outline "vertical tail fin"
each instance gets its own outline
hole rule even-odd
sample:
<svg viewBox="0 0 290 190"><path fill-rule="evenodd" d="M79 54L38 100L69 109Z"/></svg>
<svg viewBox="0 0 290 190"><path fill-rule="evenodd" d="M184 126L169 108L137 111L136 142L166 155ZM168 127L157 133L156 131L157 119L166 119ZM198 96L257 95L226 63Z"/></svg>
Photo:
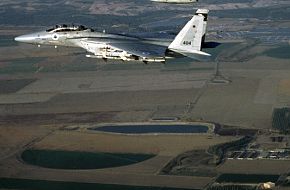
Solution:
<svg viewBox="0 0 290 190"><path fill-rule="evenodd" d="M207 18L209 10L205 9L198 9L195 14L192 18L184 27L175 38L173 42L169 45L168 49L179 53L186 56L196 58L195 54L211 56L205 52L201 52L202 44L204 43L206 31L207 23Z"/></svg>
<svg viewBox="0 0 290 190"><path fill-rule="evenodd" d="M209 10L205 9L198 9L195 14L196 15L202 15L204 17L203 28L203 33L202 42L202 46L205 42L205 38L207 27L207 22Z"/></svg>

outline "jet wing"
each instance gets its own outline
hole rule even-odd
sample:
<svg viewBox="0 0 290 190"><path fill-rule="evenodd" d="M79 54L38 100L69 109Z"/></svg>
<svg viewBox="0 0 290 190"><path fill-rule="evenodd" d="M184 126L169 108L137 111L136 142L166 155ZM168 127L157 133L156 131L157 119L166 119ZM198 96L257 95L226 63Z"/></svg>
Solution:
<svg viewBox="0 0 290 190"><path fill-rule="evenodd" d="M165 52L167 48L167 47L152 44L148 44L138 41L133 41L131 42L112 42L106 43L109 45L118 49L124 50L125 51L136 56L144 58L164 58L165 56Z"/></svg>
<svg viewBox="0 0 290 190"><path fill-rule="evenodd" d="M124 43L118 43L114 42L116 43L108 43L108 45L110 45L116 48L121 49L129 53L139 57L146 58L164 58L167 47L163 46L156 45L150 44L146 44L141 42L137 42L131 43L130 42ZM192 52L186 51L188 52L176 52L186 57L189 57L198 61L209 61L211 55L207 53L201 51L195 50L190 51Z"/></svg>
<svg viewBox="0 0 290 190"><path fill-rule="evenodd" d="M128 39L97 38L85 38L80 40L78 39L71 39L71 42L78 46L79 46L85 49L89 52L96 54L96 49L97 49L105 45L112 47L110 48L121 50L137 57L141 58L141 60L146 61L154 60L155 61L164 61L165 59L165 54L167 47L143 42L142 40Z"/></svg>

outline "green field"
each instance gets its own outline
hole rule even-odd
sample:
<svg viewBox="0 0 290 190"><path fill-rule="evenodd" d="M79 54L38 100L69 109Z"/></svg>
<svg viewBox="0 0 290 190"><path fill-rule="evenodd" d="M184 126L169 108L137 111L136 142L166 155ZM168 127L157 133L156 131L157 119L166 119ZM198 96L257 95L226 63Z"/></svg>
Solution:
<svg viewBox="0 0 290 190"><path fill-rule="evenodd" d="M251 174L222 174L217 178L216 182L221 183L248 183L252 184L270 182L275 182L278 180L279 176L280 175L275 175Z"/></svg>
<svg viewBox="0 0 290 190"><path fill-rule="evenodd" d="M290 47L289 45L286 45L272 49L269 50L265 52L266 55L270 57L278 58L283 59L290 59Z"/></svg>
<svg viewBox="0 0 290 190"><path fill-rule="evenodd" d="M16 40L15 42L14 40L14 36L4 36L0 35L0 47L1 47L16 46L17 44Z"/></svg>
<svg viewBox="0 0 290 190"><path fill-rule="evenodd" d="M36 64L41 61L45 59L46 58L32 57L34 58L29 58L15 59L10 61L3 66L2 66L0 70L0 74L8 74L25 73L31 73L35 72L39 69Z"/></svg>

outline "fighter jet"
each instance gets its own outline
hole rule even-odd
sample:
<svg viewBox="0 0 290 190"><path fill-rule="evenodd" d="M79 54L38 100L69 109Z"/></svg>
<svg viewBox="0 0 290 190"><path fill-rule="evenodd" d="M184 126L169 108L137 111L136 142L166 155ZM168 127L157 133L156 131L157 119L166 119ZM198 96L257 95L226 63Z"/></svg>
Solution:
<svg viewBox="0 0 290 190"><path fill-rule="evenodd" d="M181 4L194 3L199 1L197 0L150 0L151 2L166 3Z"/></svg>
<svg viewBox="0 0 290 190"><path fill-rule="evenodd" d="M207 17L209 10L205 9L198 9L193 17L187 23L174 39L168 39L146 38L121 34L108 34L104 32L97 32L91 29L81 25L76 26L62 25L58 25L45 31L24 35L15 38L16 41L40 45L64 46L71 47L79 47L85 49L89 54L85 57L94 58L100 58L106 60L110 59L126 61L141 61L145 63L154 62L158 62L165 63L166 59L181 57L188 57L202 61L211 56L211 55L202 51L202 45L205 39L207 23Z"/></svg>

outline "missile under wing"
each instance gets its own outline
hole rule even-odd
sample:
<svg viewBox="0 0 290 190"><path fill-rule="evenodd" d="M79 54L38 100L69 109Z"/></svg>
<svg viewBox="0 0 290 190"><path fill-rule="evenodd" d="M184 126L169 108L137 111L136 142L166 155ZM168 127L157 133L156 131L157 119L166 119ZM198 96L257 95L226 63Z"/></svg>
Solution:
<svg viewBox="0 0 290 190"><path fill-rule="evenodd" d="M151 2L166 3L178 4L182 4L193 3L198 2L198 0L150 0Z"/></svg>
<svg viewBox="0 0 290 190"><path fill-rule="evenodd" d="M166 59L186 56L198 60L206 60L210 55L202 51L202 45L204 41L206 32L208 9L198 9L194 16L188 22L174 39L139 38L139 37L121 34L109 34L102 32L97 32L89 28L82 26L57 25L54 27L45 31L20 36L15 38L16 41L40 45L66 46L73 47L79 47L85 49L89 53L86 57L95 58L100 58L105 60L112 59L126 61L141 61L145 63L154 62L160 62L164 63Z"/></svg>

